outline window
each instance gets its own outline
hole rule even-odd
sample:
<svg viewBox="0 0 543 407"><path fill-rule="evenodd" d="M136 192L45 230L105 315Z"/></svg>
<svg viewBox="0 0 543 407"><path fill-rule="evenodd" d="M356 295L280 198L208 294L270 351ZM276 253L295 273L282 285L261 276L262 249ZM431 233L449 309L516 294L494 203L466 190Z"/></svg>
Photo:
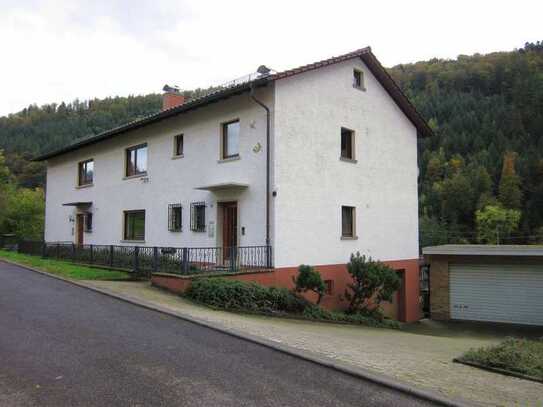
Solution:
<svg viewBox="0 0 543 407"><path fill-rule="evenodd" d="M358 89L365 90L364 85L364 83L363 72L357 69L354 69L353 72L353 87L357 88Z"/></svg>
<svg viewBox="0 0 543 407"><path fill-rule="evenodd" d="M227 123L222 123L222 158L224 159L238 157L239 155L239 146L240 124L239 120L235 120Z"/></svg>
<svg viewBox="0 0 543 407"><path fill-rule="evenodd" d="M206 228L205 212L206 206L205 202L196 202L191 204L191 230L197 232L205 232Z"/></svg>
<svg viewBox="0 0 543 407"><path fill-rule="evenodd" d="M145 240L145 210L138 210L134 211L124 211L124 240L142 241Z"/></svg>
<svg viewBox="0 0 543 407"><path fill-rule="evenodd" d="M93 218L93 214L91 213L85 213L84 218L84 232L89 233L93 232L92 231L92 227L93 221L92 223Z"/></svg>
<svg viewBox="0 0 543 407"><path fill-rule="evenodd" d="M183 134L179 134L174 137L174 156L177 157L183 156L184 152L183 153L184 142L184 138Z"/></svg>
<svg viewBox="0 0 543 407"><path fill-rule="evenodd" d="M91 185L93 182L94 163L93 159L89 159L78 164L78 186Z"/></svg>
<svg viewBox="0 0 543 407"><path fill-rule="evenodd" d="M168 210L168 230L172 232L182 232L182 204L170 204Z"/></svg>
<svg viewBox="0 0 543 407"><path fill-rule="evenodd" d="M355 160L354 153L354 131L345 128L341 128L341 158L351 160Z"/></svg>
<svg viewBox="0 0 543 407"><path fill-rule="evenodd" d="M131 176L145 174L147 171L147 144L143 144L126 149L126 176Z"/></svg>
<svg viewBox="0 0 543 407"><path fill-rule="evenodd" d="M324 280L325 288L325 294L328 295L332 295L333 293L333 280Z"/></svg>
<svg viewBox="0 0 543 407"><path fill-rule="evenodd" d="M342 238L355 238L355 208L347 206L342 206Z"/></svg>

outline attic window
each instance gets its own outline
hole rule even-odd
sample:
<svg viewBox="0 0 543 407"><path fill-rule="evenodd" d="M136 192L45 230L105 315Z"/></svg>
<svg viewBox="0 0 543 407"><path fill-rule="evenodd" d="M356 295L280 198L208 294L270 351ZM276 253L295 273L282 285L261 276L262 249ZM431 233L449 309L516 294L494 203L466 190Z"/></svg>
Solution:
<svg viewBox="0 0 543 407"><path fill-rule="evenodd" d="M353 71L353 87L361 90L365 90L364 83L364 78L363 73L361 70L355 69Z"/></svg>

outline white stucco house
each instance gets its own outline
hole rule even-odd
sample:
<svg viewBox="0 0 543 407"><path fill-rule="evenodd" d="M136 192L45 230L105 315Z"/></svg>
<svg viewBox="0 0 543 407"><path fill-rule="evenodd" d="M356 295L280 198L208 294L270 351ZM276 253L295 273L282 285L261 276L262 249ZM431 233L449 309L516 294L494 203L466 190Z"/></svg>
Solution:
<svg viewBox="0 0 543 407"><path fill-rule="evenodd" d="M166 88L164 109L157 113L74 143L36 158L47 162L46 214L45 241L70 241L81 244L159 246L164 247L271 247L272 281L280 285L291 285L291 275L300 263L315 265L328 281L330 294L323 304L339 305L348 277L344 267L352 253L357 251L388 263L402 273L404 284L398 298L400 319L411 320L418 318L418 257L417 137L431 136L431 130L377 60L368 47L347 54L279 73L270 72L262 66L259 73L198 99L186 100L174 89Z"/></svg>

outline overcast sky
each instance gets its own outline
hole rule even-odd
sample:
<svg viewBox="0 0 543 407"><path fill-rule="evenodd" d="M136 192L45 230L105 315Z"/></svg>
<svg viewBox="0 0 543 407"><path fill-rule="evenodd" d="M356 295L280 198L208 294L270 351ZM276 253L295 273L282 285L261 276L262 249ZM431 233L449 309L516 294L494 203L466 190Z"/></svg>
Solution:
<svg viewBox="0 0 543 407"><path fill-rule="evenodd" d="M18 111L32 103L40 104L98 97L159 92L165 83L176 84L185 89L215 85L252 72L261 64L280 70L341 54L369 45L385 66L433 58L454 58L460 54L484 53L521 47L527 41L543 40L543 1L460 0L452 1L427 0L349 1L336 0L320 1L274 0L270 1L208 0L0 0L0 116Z"/></svg>

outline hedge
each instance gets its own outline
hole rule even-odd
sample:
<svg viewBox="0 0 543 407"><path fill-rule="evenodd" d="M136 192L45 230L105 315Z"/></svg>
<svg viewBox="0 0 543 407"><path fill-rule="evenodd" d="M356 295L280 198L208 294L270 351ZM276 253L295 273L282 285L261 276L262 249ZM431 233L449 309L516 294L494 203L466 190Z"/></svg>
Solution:
<svg viewBox="0 0 543 407"><path fill-rule="evenodd" d="M221 278L203 278L193 280L192 284L185 295L195 301L219 308L234 310L243 310L263 312L273 312L302 313L309 303L304 299L295 295L286 288L266 287L252 282L251 283Z"/></svg>

